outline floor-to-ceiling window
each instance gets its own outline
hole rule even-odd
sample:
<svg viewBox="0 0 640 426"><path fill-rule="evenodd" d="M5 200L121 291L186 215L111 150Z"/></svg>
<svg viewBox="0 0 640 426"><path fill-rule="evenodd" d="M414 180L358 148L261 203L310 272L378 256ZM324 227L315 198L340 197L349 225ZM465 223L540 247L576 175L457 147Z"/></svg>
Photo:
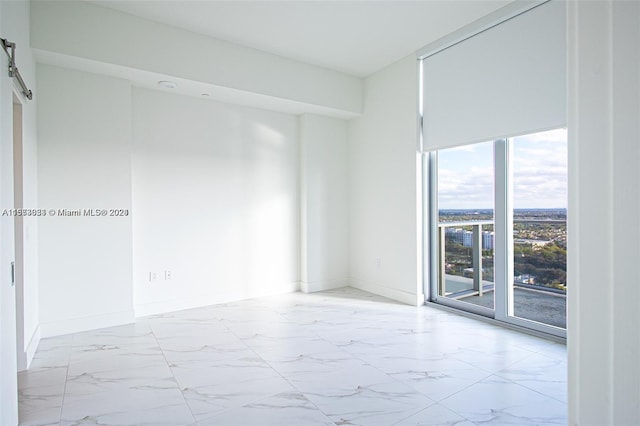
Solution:
<svg viewBox="0 0 640 426"><path fill-rule="evenodd" d="M424 154L425 289L429 300L515 324L562 336L566 335L566 237L567 175L566 93L566 3L555 0L527 3L515 2L424 49L420 54L420 83L421 149Z"/></svg>
<svg viewBox="0 0 640 426"><path fill-rule="evenodd" d="M434 248L437 255L437 279L434 283L434 301L444 298L475 305L466 307L490 315L490 312L478 307L494 310L493 243L494 203L493 142L487 142L436 151L432 156L436 172L431 183L434 196L430 203L437 205L437 220L434 216L434 226L433 233L435 240Z"/></svg>
<svg viewBox="0 0 640 426"><path fill-rule="evenodd" d="M512 201L512 243L509 247L509 256L513 263L513 316L560 328L566 328L567 219L568 184L567 161L567 137L565 129L516 137L510 140L511 159L510 190Z"/></svg>
<svg viewBox="0 0 640 426"><path fill-rule="evenodd" d="M499 140L434 151L429 156L433 172L429 181L433 219L431 225L432 276L430 293L432 301L562 336L566 327L566 228L567 184L567 141L565 128Z"/></svg>

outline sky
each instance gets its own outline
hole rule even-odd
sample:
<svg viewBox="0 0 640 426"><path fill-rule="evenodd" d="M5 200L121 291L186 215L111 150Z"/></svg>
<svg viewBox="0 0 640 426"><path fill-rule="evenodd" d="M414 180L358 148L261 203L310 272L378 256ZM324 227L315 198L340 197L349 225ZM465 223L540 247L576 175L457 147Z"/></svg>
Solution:
<svg viewBox="0 0 640 426"><path fill-rule="evenodd" d="M511 139L513 156L512 164L514 179L514 188L513 201L515 209L538 208L567 208L567 157L566 128L517 137ZM493 161L493 142L487 142L438 151L438 194L439 209L493 209L494 178Z"/></svg>

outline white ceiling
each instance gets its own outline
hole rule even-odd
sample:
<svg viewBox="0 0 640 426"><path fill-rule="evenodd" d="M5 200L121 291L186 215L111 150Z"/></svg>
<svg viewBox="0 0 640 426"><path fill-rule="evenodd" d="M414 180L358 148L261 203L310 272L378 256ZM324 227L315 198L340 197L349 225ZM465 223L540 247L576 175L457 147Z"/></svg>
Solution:
<svg viewBox="0 0 640 426"><path fill-rule="evenodd" d="M412 53L427 44L511 2L511 0L464 0L380 1L365 0L355 1L338 0L328 1L271 1L157 0L89 0L94 3L148 19L308 63L325 67L361 77L366 76Z"/></svg>

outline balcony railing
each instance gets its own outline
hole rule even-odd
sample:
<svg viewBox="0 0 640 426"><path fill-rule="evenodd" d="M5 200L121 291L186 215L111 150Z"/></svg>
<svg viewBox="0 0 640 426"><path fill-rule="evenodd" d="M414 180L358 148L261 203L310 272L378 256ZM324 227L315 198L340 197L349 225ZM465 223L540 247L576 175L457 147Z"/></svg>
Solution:
<svg viewBox="0 0 640 426"><path fill-rule="evenodd" d="M493 259L489 260L488 251L493 251L493 239L483 232L495 223L491 220L477 220L479 221L448 222L438 223L438 258L439 262L438 287L438 295L493 309L494 305ZM529 274L512 278L510 285L513 285L513 307L515 316L563 328L566 328L566 292L561 290L531 283ZM455 249L448 244L461 244ZM452 228L459 228L459 231L446 231ZM483 236L486 240L483 248ZM483 249L485 256L483 265ZM461 249L466 248L466 252Z"/></svg>
<svg viewBox="0 0 640 426"><path fill-rule="evenodd" d="M439 285L439 294L452 298L461 298L471 296L482 296L484 292L493 290L493 283L488 281L483 281L483 261L482 257L483 243L483 225L493 225L493 220L484 220L480 221L450 222L443 222L438 225L439 255L440 269L438 287ZM471 234L472 237L469 245L472 255L472 266L473 284L471 288L467 288L459 285L453 280L449 280L449 285L447 285L446 263L446 228L457 228L462 229L472 227ZM459 234L463 236L463 243L465 238L465 234ZM448 290L447 287L453 287Z"/></svg>

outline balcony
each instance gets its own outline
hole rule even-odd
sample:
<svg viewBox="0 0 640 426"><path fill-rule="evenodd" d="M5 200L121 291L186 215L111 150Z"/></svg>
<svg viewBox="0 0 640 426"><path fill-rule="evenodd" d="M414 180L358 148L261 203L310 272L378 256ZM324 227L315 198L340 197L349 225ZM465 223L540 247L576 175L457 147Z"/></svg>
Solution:
<svg viewBox="0 0 640 426"><path fill-rule="evenodd" d="M493 255L493 234L486 229L492 229L494 221L488 220L477 221L440 223L438 227L439 249L439 268L438 295L487 308L494 309ZM513 279L513 308L514 316L566 329L566 291L535 284L535 276L528 274L521 274Z"/></svg>

